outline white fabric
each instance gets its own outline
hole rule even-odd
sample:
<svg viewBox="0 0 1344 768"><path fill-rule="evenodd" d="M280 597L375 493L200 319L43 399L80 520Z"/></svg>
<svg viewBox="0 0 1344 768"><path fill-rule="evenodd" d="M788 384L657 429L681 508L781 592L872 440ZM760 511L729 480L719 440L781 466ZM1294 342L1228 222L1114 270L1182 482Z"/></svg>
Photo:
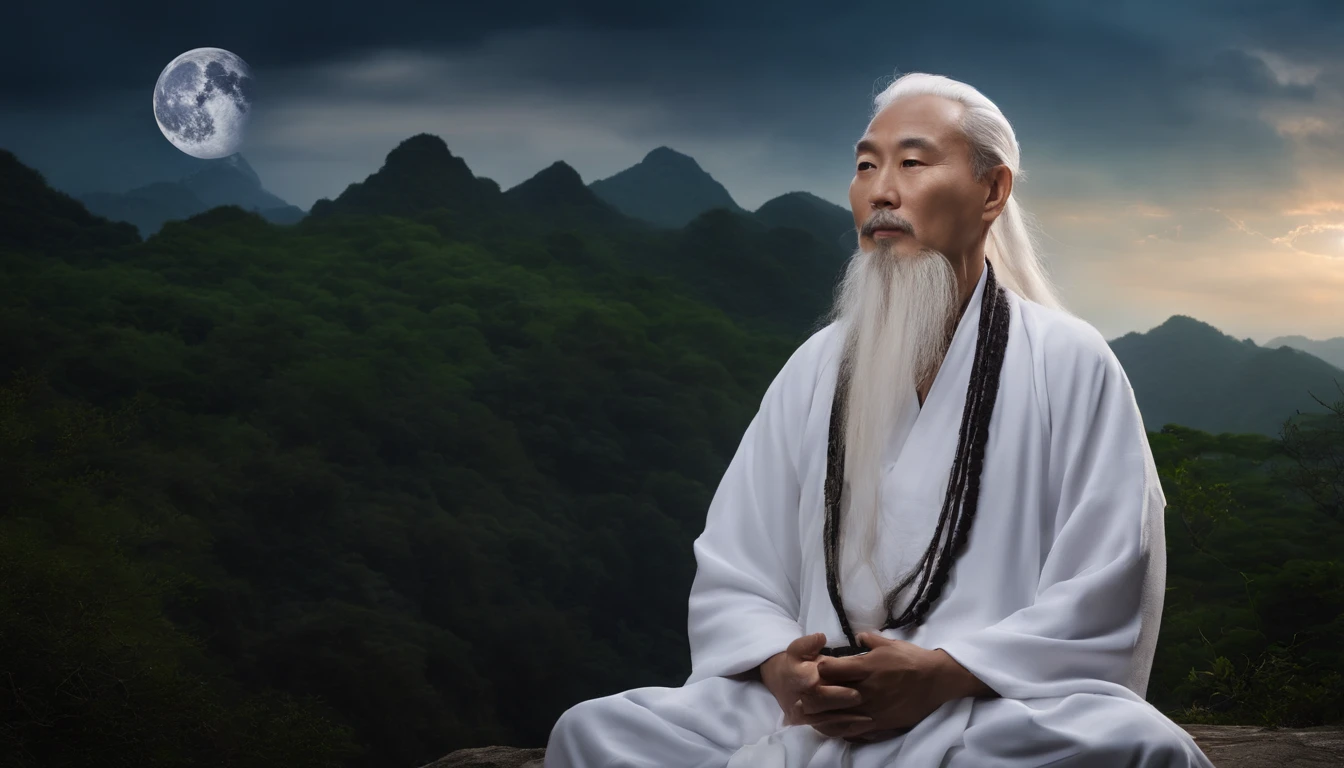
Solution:
<svg viewBox="0 0 1344 768"><path fill-rule="evenodd" d="M693 546L698 568L688 602L692 674L681 688L644 687L581 703L564 713L550 735L545 768L641 766L928 768L935 766L1212 766L1186 733L1144 700L1161 614L1165 577L1164 496L1129 381L1101 334L1083 321L1008 293L1012 321L984 462L978 511L966 545L940 598L920 627L882 632L927 648L941 648L1003 697L950 700L902 736L862 745L823 736L809 725L784 726L781 708L761 682L727 677L753 668L802 635L824 631L831 646L848 643L828 596L822 542L827 435L842 338L834 323L804 341L772 382L711 502L704 531ZM914 399L904 425L891 440L882 495L883 521L877 547L891 575L908 571L932 535L947 487L973 360L985 277L983 273L922 408ZM842 591L854 633L874 630L881 617L879 586L867 569L844 575Z"/></svg>

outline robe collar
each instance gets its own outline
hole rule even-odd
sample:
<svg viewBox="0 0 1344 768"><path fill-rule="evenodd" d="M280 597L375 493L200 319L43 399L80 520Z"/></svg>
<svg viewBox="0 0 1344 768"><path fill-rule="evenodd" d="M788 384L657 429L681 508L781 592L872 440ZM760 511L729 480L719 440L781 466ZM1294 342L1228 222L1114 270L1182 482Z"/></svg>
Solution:
<svg viewBox="0 0 1344 768"><path fill-rule="evenodd" d="M931 473L926 471L914 473L910 481L931 494L941 503L946 487L946 481L954 457L960 422L970 379L978 336L983 295L987 279L987 267L982 265L981 275L959 320L951 342L922 406L919 402L918 393L912 389L908 407L915 418L892 464L886 468L890 472L911 471L910 462L937 469Z"/></svg>

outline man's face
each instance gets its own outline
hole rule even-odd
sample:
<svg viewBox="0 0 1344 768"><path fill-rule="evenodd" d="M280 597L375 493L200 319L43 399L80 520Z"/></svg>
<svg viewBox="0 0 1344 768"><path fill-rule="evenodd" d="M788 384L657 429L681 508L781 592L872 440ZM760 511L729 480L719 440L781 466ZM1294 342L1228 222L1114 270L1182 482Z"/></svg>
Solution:
<svg viewBox="0 0 1344 768"><path fill-rule="evenodd" d="M936 250L959 266L985 229L989 185L973 179L970 147L956 125L964 107L954 101L930 94L898 98L875 117L857 146L854 177L850 187L850 202L862 249L881 248L895 255L916 253L923 248ZM909 231L879 231L883 222L909 225Z"/></svg>

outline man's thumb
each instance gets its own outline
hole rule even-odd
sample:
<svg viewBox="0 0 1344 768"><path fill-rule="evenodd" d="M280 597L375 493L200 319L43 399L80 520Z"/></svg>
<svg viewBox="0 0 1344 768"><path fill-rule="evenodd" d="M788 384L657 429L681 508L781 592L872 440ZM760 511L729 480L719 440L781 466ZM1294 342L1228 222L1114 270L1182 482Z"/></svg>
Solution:
<svg viewBox="0 0 1344 768"><path fill-rule="evenodd" d="M896 645L900 642L875 632L866 632L860 634L857 638L863 645L871 649L884 645Z"/></svg>
<svg viewBox="0 0 1344 768"><path fill-rule="evenodd" d="M816 655L825 646L826 640L826 634L818 632L806 637L803 649L804 654L809 656Z"/></svg>

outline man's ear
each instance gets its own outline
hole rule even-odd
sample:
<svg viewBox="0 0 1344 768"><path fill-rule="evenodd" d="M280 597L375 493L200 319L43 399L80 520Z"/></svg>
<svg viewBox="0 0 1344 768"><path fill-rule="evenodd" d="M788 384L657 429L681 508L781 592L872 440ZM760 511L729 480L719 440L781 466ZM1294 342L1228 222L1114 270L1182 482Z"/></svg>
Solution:
<svg viewBox="0 0 1344 768"><path fill-rule="evenodd" d="M1003 211L1011 194L1013 183L1013 175L1011 169L1003 163L991 169L987 174L987 193L982 215L982 220L990 222L994 221Z"/></svg>

